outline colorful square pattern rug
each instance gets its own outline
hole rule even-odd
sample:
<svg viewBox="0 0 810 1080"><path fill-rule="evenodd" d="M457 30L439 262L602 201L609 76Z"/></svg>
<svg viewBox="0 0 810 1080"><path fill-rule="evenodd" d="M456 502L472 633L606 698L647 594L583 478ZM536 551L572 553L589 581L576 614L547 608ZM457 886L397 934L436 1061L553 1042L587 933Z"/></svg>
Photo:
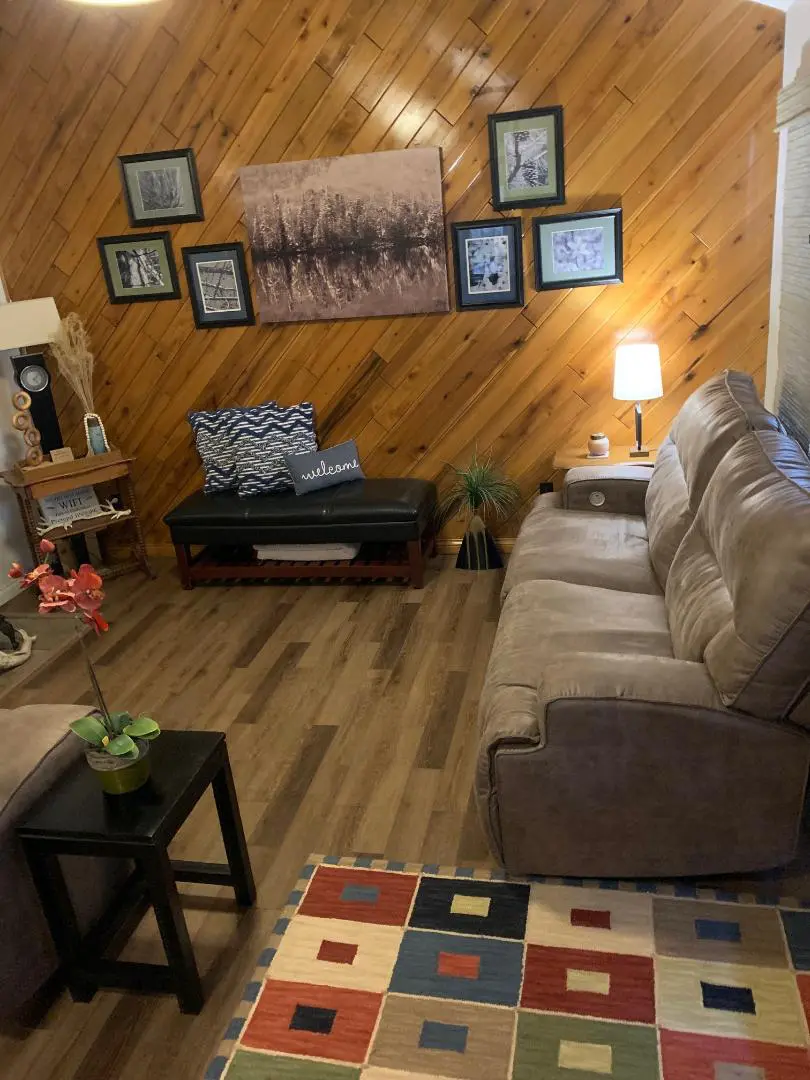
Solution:
<svg viewBox="0 0 810 1080"><path fill-rule="evenodd" d="M810 1080L810 911L795 901L763 903L750 896L689 887L552 879L514 880L499 871L478 871L376 860L314 857L304 870L205 1080L601 1080Z"/></svg>

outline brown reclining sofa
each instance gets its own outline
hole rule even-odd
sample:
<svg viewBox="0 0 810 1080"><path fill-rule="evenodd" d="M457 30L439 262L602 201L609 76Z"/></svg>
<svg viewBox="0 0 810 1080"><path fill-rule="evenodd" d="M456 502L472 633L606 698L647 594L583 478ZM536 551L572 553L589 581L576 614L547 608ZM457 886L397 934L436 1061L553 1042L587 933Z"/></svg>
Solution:
<svg viewBox="0 0 810 1080"><path fill-rule="evenodd" d="M504 582L502 611L481 701L477 801L492 851L509 872L583 877L689 876L764 869L788 862L796 850L810 755L810 460L761 403L749 375L729 371L708 381L686 400L652 469L635 466L570 470L563 492L540 496L521 527Z"/></svg>

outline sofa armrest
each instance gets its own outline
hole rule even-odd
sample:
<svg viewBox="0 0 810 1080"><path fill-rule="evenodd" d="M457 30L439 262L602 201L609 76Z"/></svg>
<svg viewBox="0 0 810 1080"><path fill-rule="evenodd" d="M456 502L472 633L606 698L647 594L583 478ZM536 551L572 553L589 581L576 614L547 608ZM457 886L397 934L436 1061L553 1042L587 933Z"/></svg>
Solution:
<svg viewBox="0 0 810 1080"><path fill-rule="evenodd" d="M500 686L486 694L477 786L479 812L494 852L510 872L580 877L686 876L763 869L788 861L795 853L810 757L810 738L794 726L755 719L722 707L704 665L666 657L573 653L541 665L531 703L527 688Z"/></svg>
<svg viewBox="0 0 810 1080"><path fill-rule="evenodd" d="M565 477L563 491L563 505L566 509L637 515L643 516L647 488L652 472L649 466L619 465L615 466L584 466L569 470Z"/></svg>

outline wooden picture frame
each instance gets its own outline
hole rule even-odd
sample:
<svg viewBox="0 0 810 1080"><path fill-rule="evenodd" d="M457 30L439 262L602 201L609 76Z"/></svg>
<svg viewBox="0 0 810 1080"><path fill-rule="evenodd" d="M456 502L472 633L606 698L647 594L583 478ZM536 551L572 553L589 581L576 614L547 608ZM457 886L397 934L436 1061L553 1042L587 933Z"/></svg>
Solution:
<svg viewBox="0 0 810 1080"><path fill-rule="evenodd" d="M491 184L492 190L491 200L494 210L506 210L565 204L565 188L563 112L562 105L549 107L491 114L488 118ZM520 150L521 142L527 147L527 159L522 163L515 161L515 153Z"/></svg>
<svg viewBox="0 0 810 1080"><path fill-rule="evenodd" d="M561 215L535 217L532 222L535 268L535 286L538 291L615 284L623 283L622 208L614 208ZM586 234L578 239L577 233Z"/></svg>
<svg viewBox="0 0 810 1080"><path fill-rule="evenodd" d="M201 192L193 148L119 156L119 164L130 225L134 227L174 224L204 220Z"/></svg>
<svg viewBox="0 0 810 1080"><path fill-rule="evenodd" d="M522 231L522 218L514 217L452 223L451 229L457 305L459 310L491 309L522 306L524 302ZM474 268L473 261L480 260L480 267ZM480 248L474 255L473 244ZM491 266L492 274L487 273Z"/></svg>
<svg viewBox="0 0 810 1080"><path fill-rule="evenodd" d="M182 297L172 247L171 234L167 231L100 237L97 242L110 304L120 304L177 299Z"/></svg>
<svg viewBox="0 0 810 1080"><path fill-rule="evenodd" d="M215 329L256 324L244 249L240 242L227 243L184 247L182 252L187 281L195 322L198 329ZM218 280L202 276L201 268L207 265L210 269L216 265Z"/></svg>

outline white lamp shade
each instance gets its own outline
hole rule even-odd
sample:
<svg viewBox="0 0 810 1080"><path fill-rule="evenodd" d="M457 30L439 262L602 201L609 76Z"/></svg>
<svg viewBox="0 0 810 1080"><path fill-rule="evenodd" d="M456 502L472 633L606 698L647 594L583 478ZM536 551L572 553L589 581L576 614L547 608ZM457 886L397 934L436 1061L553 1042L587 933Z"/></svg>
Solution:
<svg viewBox="0 0 810 1080"><path fill-rule="evenodd" d="M20 349L35 346L43 346L54 339L61 326L60 317L53 297L0 304L0 350Z"/></svg>
<svg viewBox="0 0 810 1080"><path fill-rule="evenodd" d="M630 343L620 345L616 348L615 359L613 397L618 400L640 401L663 397L663 392L659 346L651 343Z"/></svg>

